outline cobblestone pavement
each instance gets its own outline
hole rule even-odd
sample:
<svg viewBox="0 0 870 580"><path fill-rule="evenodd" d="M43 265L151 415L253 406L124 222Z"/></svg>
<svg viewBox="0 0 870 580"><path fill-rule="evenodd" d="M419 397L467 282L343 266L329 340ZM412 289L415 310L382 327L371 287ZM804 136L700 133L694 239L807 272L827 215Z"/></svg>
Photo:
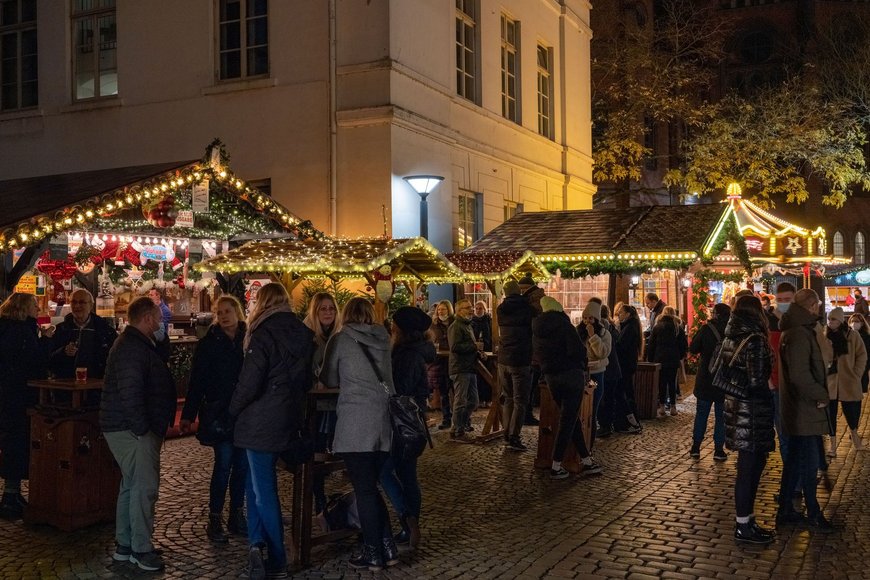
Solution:
<svg viewBox="0 0 870 580"><path fill-rule="evenodd" d="M534 453L505 452L500 445L446 445L446 432L435 433L436 447L421 458L421 478L424 492L423 541L418 551L402 553L402 564L379 574L354 572L345 563L352 547L348 541L314 549L312 568L296 571L298 578L654 578L869 578L867 543L870 538L870 452L855 452L847 436L839 440L839 456L830 467L830 493L820 486L820 502L838 527L832 534L816 534L803 529L780 528L778 539L768 547L737 547L732 539L734 455L722 464L712 461L712 442L706 440L700 461L688 458L695 399L689 397L679 405L680 415L646 423L643 435L617 435L596 444L595 457L606 467L603 476L551 481L546 472L533 469ZM163 456L161 496L157 509L156 541L168 564L165 573L149 576L172 578L237 578L246 558L246 544L234 537L225 547L213 547L205 537L206 500L211 459L210 451L191 438L168 441ZM113 525L103 525L72 533L0 520L0 578L129 578L141 576L131 564L112 562ZM781 465L778 454L772 454L762 481L757 508L759 522L772 524ZM289 507L290 477L282 473L280 484ZM860 427L865 439L870 439L870 426L865 412ZM535 429L525 428L523 438L534 446ZM330 489L347 485L339 476L329 481ZM481 410L474 419L479 428L484 416Z"/></svg>

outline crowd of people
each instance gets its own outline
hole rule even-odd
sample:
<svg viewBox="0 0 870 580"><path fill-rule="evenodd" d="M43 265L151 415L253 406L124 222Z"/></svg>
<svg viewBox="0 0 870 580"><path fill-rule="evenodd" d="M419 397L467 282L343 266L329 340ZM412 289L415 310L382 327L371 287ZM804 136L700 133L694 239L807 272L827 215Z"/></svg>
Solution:
<svg viewBox="0 0 870 580"><path fill-rule="evenodd" d="M179 427L182 434L198 423L197 439L214 450L205 536L216 544L227 544L229 536L245 537L249 547L246 575L251 578L286 578L288 561L277 475L282 454L304 439L310 419L304 416L306 392L321 387L339 388L336 406L318 410L314 448L341 457L354 492L361 531L360 550L348 561L352 567L376 571L399 563L399 545L420 545L423 496L417 470L418 458L393 455L389 400L395 394L411 397L421 411L440 412L439 429L449 430L449 442L472 443L471 413L493 397L483 393L480 362L495 355L506 452L528 451L521 429L538 421L530 414L539 382L545 384L560 414L549 476L556 481L571 476L562 463L571 442L579 455L582 476L603 473L592 453L597 438L643 432L635 404L634 377L641 359L660 364L657 419L678 415L679 373L688 354L699 356L694 392L697 403L689 457L698 459L713 410L713 460L727 461L726 448L736 453L735 540L768 544L776 534L756 521L754 508L760 480L778 438L783 464L776 524L805 525L823 531L832 529L816 498L816 476L837 454L837 412L841 406L853 446L865 447L857 431L862 399L868 388L870 321L858 311L847 320L841 308L832 309L825 321L817 293L782 282L773 297L742 290L731 303L712 306L709 320L689 339L684 321L653 292L645 296L649 325L643 330L638 309L620 302L612 310L597 297L589 300L576 327L560 305L529 278L504 283L504 300L496 306L497 339L486 303L438 301L429 315L416 307L400 307L386 326L377 321L371 302L359 296L341 306L328 292L312 295L304 321L294 314L286 288L276 282L262 287L248 317L237 299L227 294L216 299L214 323L197 347ZM86 365L91 376L104 378L99 423L122 474L117 507L114 558L153 572L165 566L153 544L154 508L159 493L160 449L176 410L176 392L164 349L166 316L160 294L134 300L128 307L129 324L120 335L93 312L93 297L82 289L72 294L72 312L59 327L40 330L35 322L35 297L15 293L0 306L0 363L4 369L0 423L4 486L0 517L20 518L26 504L20 488L28 467L27 406L34 404L26 382L50 370L58 377L73 377L75 368ZM577 414L585 396L592 396L591 437L587 442ZM313 484L315 511L327 509L324 477ZM384 495L401 527L394 533ZM806 516L795 506L798 497L806 504ZM433 408L434 393L440 394L440 408Z"/></svg>

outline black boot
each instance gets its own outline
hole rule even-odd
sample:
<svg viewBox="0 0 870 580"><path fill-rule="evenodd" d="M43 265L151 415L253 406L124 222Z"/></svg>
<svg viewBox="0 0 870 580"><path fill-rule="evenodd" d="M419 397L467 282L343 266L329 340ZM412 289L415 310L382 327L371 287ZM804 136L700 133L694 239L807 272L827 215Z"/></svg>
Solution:
<svg viewBox="0 0 870 580"><path fill-rule="evenodd" d="M389 567L393 566L399 563L399 552L396 543L390 534L389 536L383 538L382 542L383 552L383 560L386 566Z"/></svg>
<svg viewBox="0 0 870 580"><path fill-rule="evenodd" d="M227 524L227 529L231 534L240 536L247 537L248 533L246 516L243 508L234 508L236 509L231 509Z"/></svg>
<svg viewBox="0 0 870 580"><path fill-rule="evenodd" d="M209 522L206 529L207 537L213 542L219 544L226 544L228 540L224 532L220 513L211 513L209 516Z"/></svg>
<svg viewBox="0 0 870 580"><path fill-rule="evenodd" d="M411 548L415 548L419 545L420 539L420 531L418 518L413 516L408 516L406 520L410 537L409 539Z"/></svg>
<svg viewBox="0 0 870 580"><path fill-rule="evenodd" d="M770 533L764 534L754 528L751 522L745 523L736 523L734 535L736 541L741 542L755 544L768 544L773 541L773 537Z"/></svg>
<svg viewBox="0 0 870 580"><path fill-rule="evenodd" d="M15 493L4 493L0 505L0 518L12 520L21 519L23 516L24 505L18 500L19 494Z"/></svg>
<svg viewBox="0 0 870 580"><path fill-rule="evenodd" d="M696 459L700 458L700 442L694 441L690 449L689 453L690 457Z"/></svg>
<svg viewBox="0 0 870 580"><path fill-rule="evenodd" d="M398 545L408 545L410 542L410 534L407 523L407 519L405 517L401 517L399 520L402 530L393 536L394 542Z"/></svg>
<svg viewBox="0 0 870 580"><path fill-rule="evenodd" d="M371 571L381 571L384 567L384 562L380 546L371 546L363 544L359 555L352 557L349 561L350 566L357 569L366 568Z"/></svg>
<svg viewBox="0 0 870 580"><path fill-rule="evenodd" d="M773 530L767 529L759 526L755 518L751 516L750 523L749 521L751 527L758 536L763 537L771 538L771 542L775 537L777 533Z"/></svg>

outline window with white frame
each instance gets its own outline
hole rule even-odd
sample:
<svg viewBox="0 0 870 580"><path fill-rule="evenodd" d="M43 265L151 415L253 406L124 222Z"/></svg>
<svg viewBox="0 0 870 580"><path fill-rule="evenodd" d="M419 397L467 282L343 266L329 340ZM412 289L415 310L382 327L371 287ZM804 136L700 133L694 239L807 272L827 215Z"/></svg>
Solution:
<svg viewBox="0 0 870 580"><path fill-rule="evenodd" d="M857 232L855 236L854 245L854 252L853 263L858 264L863 264L866 262L865 241L864 236L862 232Z"/></svg>
<svg viewBox="0 0 870 580"><path fill-rule="evenodd" d="M478 39L477 16L478 12L477 7L478 0L455 0L456 6L456 78L458 95L475 103L479 103L477 71L478 67L477 62L478 56L477 51Z"/></svg>
<svg viewBox="0 0 870 580"><path fill-rule="evenodd" d="M844 237L841 232L837 231L833 237L833 253L834 257L844 257Z"/></svg>
<svg viewBox="0 0 870 580"><path fill-rule="evenodd" d="M218 75L220 80L229 80L267 76L269 72L268 0L218 0Z"/></svg>
<svg viewBox="0 0 870 580"><path fill-rule="evenodd" d="M73 81L74 100L84 100L118 95L116 0L72 0Z"/></svg>
<svg viewBox="0 0 870 580"><path fill-rule="evenodd" d="M37 39L36 18L37 4L36 0L1 0L0 5L0 110L9 111L34 107L38 105Z"/></svg>
<svg viewBox="0 0 870 580"><path fill-rule="evenodd" d="M504 213L503 217L504 221L507 221L519 213L522 213L523 209L523 204L508 200L505 200L505 203L503 207Z"/></svg>
<svg viewBox="0 0 870 580"><path fill-rule="evenodd" d="M553 118L553 101L552 97L553 93L553 78L552 49L542 45L538 45L537 50L537 100L538 130L539 134L550 139L554 139Z"/></svg>
<svg viewBox="0 0 870 580"><path fill-rule="evenodd" d="M520 110L518 106L519 72L519 22L511 19L506 15L501 14L501 46L502 116L516 123L520 123Z"/></svg>
<svg viewBox="0 0 870 580"><path fill-rule="evenodd" d="M478 239L482 233L481 210L482 194L465 190L460 190L458 197L457 216L457 226L455 244L457 250L461 250L467 248Z"/></svg>

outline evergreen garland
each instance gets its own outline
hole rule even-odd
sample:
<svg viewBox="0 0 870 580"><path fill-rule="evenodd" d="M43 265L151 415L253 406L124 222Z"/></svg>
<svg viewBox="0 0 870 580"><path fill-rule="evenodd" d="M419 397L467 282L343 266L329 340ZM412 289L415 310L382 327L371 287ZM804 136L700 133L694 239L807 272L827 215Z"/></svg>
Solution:
<svg viewBox="0 0 870 580"><path fill-rule="evenodd" d="M608 259L606 260L597 260L579 264L560 261L547 262L545 266L549 272L555 274L558 269L563 278L582 278L588 276L595 276L603 274L642 274L664 269L681 270L688 269L695 260L690 259L668 260L653 261L649 260L631 262L620 259Z"/></svg>

